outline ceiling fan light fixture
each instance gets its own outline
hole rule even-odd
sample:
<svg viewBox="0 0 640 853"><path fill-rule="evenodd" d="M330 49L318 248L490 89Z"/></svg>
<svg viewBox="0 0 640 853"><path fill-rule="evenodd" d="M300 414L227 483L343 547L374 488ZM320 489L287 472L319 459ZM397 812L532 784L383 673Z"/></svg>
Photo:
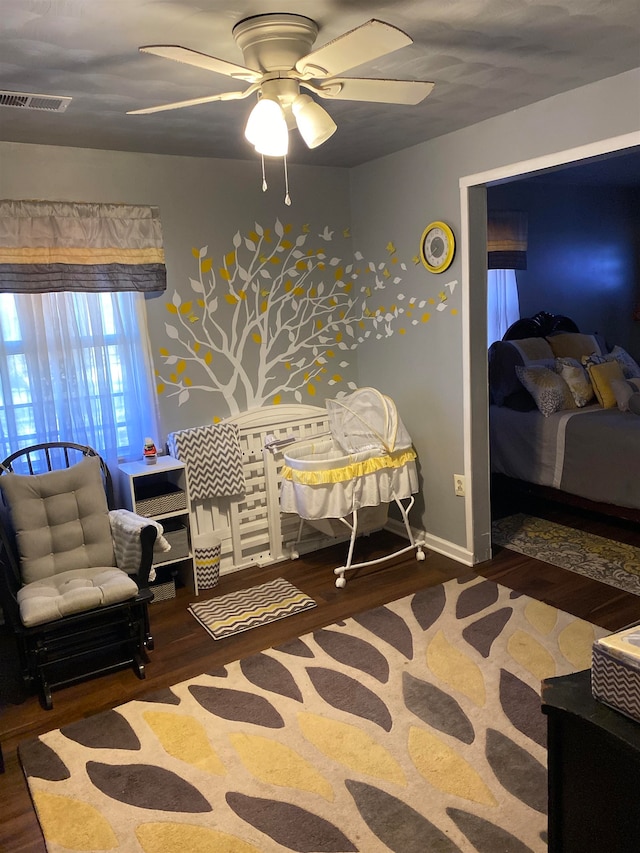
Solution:
<svg viewBox="0 0 640 853"><path fill-rule="evenodd" d="M318 147L330 138L337 129L337 126L327 111L308 95L299 94L293 102L292 109L299 131L307 146L311 149Z"/></svg>
<svg viewBox="0 0 640 853"><path fill-rule="evenodd" d="M250 113L245 129L245 137L255 148L257 152L266 156L283 156L287 154L288 148L288 130L284 112L276 99L262 96Z"/></svg>

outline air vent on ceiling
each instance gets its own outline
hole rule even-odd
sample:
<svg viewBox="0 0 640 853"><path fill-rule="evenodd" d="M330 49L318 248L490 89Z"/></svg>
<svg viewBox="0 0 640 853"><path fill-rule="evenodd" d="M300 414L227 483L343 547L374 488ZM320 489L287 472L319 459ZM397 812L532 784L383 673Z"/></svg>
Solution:
<svg viewBox="0 0 640 853"><path fill-rule="evenodd" d="M60 112L64 112L72 99L71 97L63 97L29 93L24 93L0 90L0 107L13 107L34 110L42 110Z"/></svg>

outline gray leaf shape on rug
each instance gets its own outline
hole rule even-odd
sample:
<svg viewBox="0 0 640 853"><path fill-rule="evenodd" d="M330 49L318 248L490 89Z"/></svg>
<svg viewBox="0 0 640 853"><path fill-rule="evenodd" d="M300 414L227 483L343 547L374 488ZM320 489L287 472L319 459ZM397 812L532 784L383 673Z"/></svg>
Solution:
<svg viewBox="0 0 640 853"><path fill-rule="evenodd" d="M500 676L500 685L499 689L500 701L505 714L513 726L546 750L546 717L542 714L540 694L512 673L502 669Z"/></svg>
<svg viewBox="0 0 640 853"><path fill-rule="evenodd" d="M189 691L199 704L210 713L224 719L251 723L269 728L280 728L284 727L284 721L278 711L263 697L244 691L225 688L220 688L198 685L190 685Z"/></svg>
<svg viewBox="0 0 640 853"><path fill-rule="evenodd" d="M425 853L432 851L439 853L462 853L459 847L432 823L405 803L393 796L373 786L353 780L345 780L345 784L354 801L359 812L370 830L394 853Z"/></svg>
<svg viewBox="0 0 640 853"><path fill-rule="evenodd" d="M386 606L382 606L361 614L353 616L354 621L361 625L377 637L390 645L403 655L408 660L413 660L413 644L411 630L402 618Z"/></svg>
<svg viewBox="0 0 640 853"><path fill-rule="evenodd" d="M543 814L547 814L547 769L529 753L502 733L492 729L487 729L486 757L496 777L507 791L533 809Z"/></svg>
<svg viewBox="0 0 640 853"><path fill-rule="evenodd" d="M508 831L473 814L454 808L449 808L445 811L473 845L474 849L478 853L496 853L496 851L508 851L508 853L532 853L531 848L522 842Z"/></svg>
<svg viewBox="0 0 640 853"><path fill-rule="evenodd" d="M260 653L240 661L240 667L245 677L253 684L267 691L290 698L298 702L303 702L303 697L294 678L288 669L278 661L264 653Z"/></svg>
<svg viewBox="0 0 640 853"><path fill-rule="evenodd" d="M72 777L66 765L59 757L55 751L38 739L19 744L18 750L23 767L28 767L27 775L33 777L44 779L50 781L61 781Z"/></svg>
<svg viewBox="0 0 640 853"><path fill-rule="evenodd" d="M112 765L89 761L86 766L87 773L91 781L101 792L115 800L143 809L185 813L204 813L212 811L212 807L199 790L176 774L163 768L147 764L130 764Z"/></svg>
<svg viewBox="0 0 640 853"><path fill-rule="evenodd" d="M325 629L321 629L313 634L314 639L327 655L341 663L368 674L375 678L381 683L387 683L389 676L389 666L385 657L371 644L355 636Z"/></svg>
<svg viewBox="0 0 640 853"><path fill-rule="evenodd" d="M458 619L463 619L480 612L495 603L498 599L498 587L492 581L483 581L485 582L473 583L466 589L462 590L458 598L456 606L456 615Z"/></svg>
<svg viewBox="0 0 640 853"><path fill-rule="evenodd" d="M462 634L465 640L485 658L489 657L493 643L500 634L509 620L514 610L508 606L497 611L490 613L467 626L463 629Z"/></svg>
<svg viewBox="0 0 640 853"><path fill-rule="evenodd" d="M140 750L140 742L135 732L126 719L114 709L100 714L88 720L81 720L62 727L60 731L67 738L86 747L97 749L105 748L109 749Z"/></svg>
<svg viewBox="0 0 640 853"><path fill-rule="evenodd" d="M228 792L225 797L229 807L243 820L288 849L302 853L358 853L358 848L335 826L323 818L295 805L274 800L254 797L235 792Z"/></svg>
<svg viewBox="0 0 640 853"><path fill-rule="evenodd" d="M403 675L403 695L406 707L421 720L437 730L456 738L466 744L474 743L475 735L473 725L455 698L428 682L419 679L406 672Z"/></svg>
<svg viewBox="0 0 640 853"><path fill-rule="evenodd" d="M308 667L307 672L314 687L323 700L333 707L370 721L376 724L388 732L392 726L392 717L385 703L373 692L356 680L337 671L319 667Z"/></svg>
<svg viewBox="0 0 640 853"><path fill-rule="evenodd" d="M418 623L424 632L431 627L443 612L446 600L446 595L443 584L424 589L415 593L411 601L411 609Z"/></svg>
<svg viewBox="0 0 640 853"><path fill-rule="evenodd" d="M310 658L314 658L314 653L302 639L299 638L295 638L274 648L275 650L284 653L299 657Z"/></svg>

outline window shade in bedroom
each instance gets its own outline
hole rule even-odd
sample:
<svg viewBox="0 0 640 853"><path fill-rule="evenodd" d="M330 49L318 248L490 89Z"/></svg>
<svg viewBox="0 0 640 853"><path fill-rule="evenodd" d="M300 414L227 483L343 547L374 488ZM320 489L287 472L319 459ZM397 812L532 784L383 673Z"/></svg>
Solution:
<svg viewBox="0 0 640 853"><path fill-rule="evenodd" d="M62 291L141 291L162 291L166 289L166 273L159 208L139 205L19 200L0 200L0 292L39 293Z"/></svg>
<svg viewBox="0 0 640 853"><path fill-rule="evenodd" d="M528 229L526 213L520 211L502 210L488 211L487 233L488 253L488 269L516 269L525 270L527 266L527 233Z"/></svg>

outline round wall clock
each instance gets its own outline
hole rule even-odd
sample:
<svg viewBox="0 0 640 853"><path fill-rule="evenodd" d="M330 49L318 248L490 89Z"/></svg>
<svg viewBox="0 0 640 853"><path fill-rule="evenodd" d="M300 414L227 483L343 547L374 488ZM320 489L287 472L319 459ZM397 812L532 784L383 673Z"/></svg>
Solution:
<svg viewBox="0 0 640 853"><path fill-rule="evenodd" d="M422 234L420 248L420 257L426 268L433 273L440 273L446 270L452 263L455 251L455 239L451 228L443 222L436 221L429 224Z"/></svg>

